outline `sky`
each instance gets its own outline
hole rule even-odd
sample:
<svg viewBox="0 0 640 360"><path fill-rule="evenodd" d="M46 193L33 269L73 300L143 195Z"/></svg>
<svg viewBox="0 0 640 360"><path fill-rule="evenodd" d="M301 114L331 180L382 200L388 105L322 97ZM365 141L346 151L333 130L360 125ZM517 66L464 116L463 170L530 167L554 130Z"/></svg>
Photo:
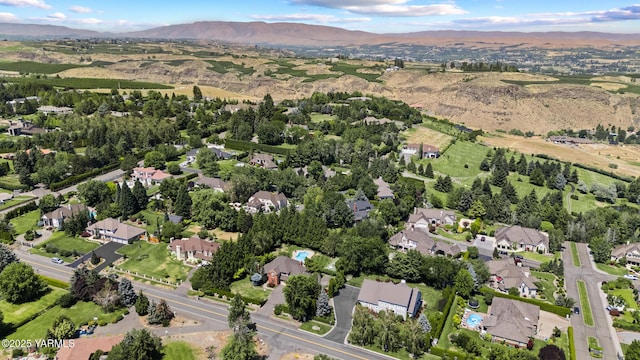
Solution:
<svg viewBox="0 0 640 360"><path fill-rule="evenodd" d="M341 27L352 30L360 30L378 33L393 33L438 30L520 31L527 32L550 31L593 31L623 33L640 33L640 4L616 0L454 0L219 0L186 0L180 1L148 0L0 0L0 22L58 25L100 31L122 32L146 29L159 26L205 21L236 21L293 22Z"/></svg>

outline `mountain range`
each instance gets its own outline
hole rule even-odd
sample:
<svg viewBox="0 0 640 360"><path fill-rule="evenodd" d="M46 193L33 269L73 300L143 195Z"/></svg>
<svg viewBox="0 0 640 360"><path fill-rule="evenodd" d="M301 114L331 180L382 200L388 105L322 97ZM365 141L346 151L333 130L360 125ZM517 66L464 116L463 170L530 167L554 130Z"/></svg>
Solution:
<svg viewBox="0 0 640 360"><path fill-rule="evenodd" d="M292 23L238 22L206 21L187 24L168 25L135 32L115 33L102 32L51 25L0 23L0 37L15 39L103 38L189 39L219 41L247 44L278 46L322 46L377 45L397 43L404 44L449 46L458 46L462 45L484 47L510 46L565 47L600 47L640 45L640 34L622 34L591 32L510 32L458 31L454 30L380 34L368 32L348 30L337 27Z"/></svg>

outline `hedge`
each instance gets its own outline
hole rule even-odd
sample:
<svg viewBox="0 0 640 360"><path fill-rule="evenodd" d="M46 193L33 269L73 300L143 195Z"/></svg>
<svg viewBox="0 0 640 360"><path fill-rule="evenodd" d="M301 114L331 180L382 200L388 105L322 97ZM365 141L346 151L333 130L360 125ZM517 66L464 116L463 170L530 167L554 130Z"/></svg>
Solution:
<svg viewBox="0 0 640 360"><path fill-rule="evenodd" d="M41 275L37 275L42 279L45 280L48 284L50 286L63 289L68 289L70 285L67 282L56 279Z"/></svg>
<svg viewBox="0 0 640 360"><path fill-rule="evenodd" d="M576 354L574 334L573 327L569 325L568 330L569 352L569 356L570 360L576 360L577 355Z"/></svg>
<svg viewBox="0 0 640 360"><path fill-rule="evenodd" d="M235 296L235 294L228 290L212 288L203 289L204 295L213 296L217 295L220 297L224 296L229 299ZM257 305L261 307L266 303L266 300L260 300L248 297L241 296L244 302L249 304L253 304Z"/></svg>
<svg viewBox="0 0 640 360"><path fill-rule="evenodd" d="M565 307L559 306L540 300L528 298L524 298L519 296L514 296L500 292L495 291L487 287L483 287L481 292L492 292L495 296L520 301L539 306L541 310L553 313L563 317L565 317L571 313L570 309Z"/></svg>
<svg viewBox="0 0 640 360"><path fill-rule="evenodd" d="M35 199L23 205L15 208L7 212L5 216L5 219L9 220L17 217L27 213L31 211L39 209Z"/></svg>
<svg viewBox="0 0 640 360"><path fill-rule="evenodd" d="M438 323L435 329L436 331L433 335L434 340L435 339L439 339L441 335L447 320L447 319L455 300L455 292L452 291L452 294L447 301L443 310L443 314Z"/></svg>
<svg viewBox="0 0 640 360"><path fill-rule="evenodd" d="M617 319L616 318L613 322L613 327L636 332L640 332L640 324L636 324L628 322L623 320Z"/></svg>
<svg viewBox="0 0 640 360"><path fill-rule="evenodd" d="M443 357L443 359L446 354L449 358L456 358L462 360L467 359L467 356L470 356L469 359L474 359L474 357L466 353L454 350L441 348L439 347L432 347L430 350L430 354L437 356Z"/></svg>
<svg viewBox="0 0 640 360"><path fill-rule="evenodd" d="M294 150L271 145L261 144L246 141L227 139L225 141L225 147L236 150L246 151L259 150L265 152L276 154L285 155L285 156L291 154Z"/></svg>
<svg viewBox="0 0 640 360"><path fill-rule="evenodd" d="M608 171L598 168L587 165L585 165L578 163L574 163L573 166L598 173L607 176L611 177L615 179L623 181L628 183L634 181L634 178L629 176L621 175L613 173L615 172Z"/></svg>
<svg viewBox="0 0 640 360"><path fill-rule="evenodd" d="M16 185L17 184L12 184L2 181L0 181L0 188L3 188L9 190L27 190L28 188L28 186L22 184Z"/></svg>
<svg viewBox="0 0 640 360"><path fill-rule="evenodd" d="M108 165L101 168L94 169L90 171L84 173L71 176L61 181L50 184L49 189L53 192L58 191L58 190L69 186L74 185L82 181L105 173L113 170L119 167L121 163L117 162Z"/></svg>

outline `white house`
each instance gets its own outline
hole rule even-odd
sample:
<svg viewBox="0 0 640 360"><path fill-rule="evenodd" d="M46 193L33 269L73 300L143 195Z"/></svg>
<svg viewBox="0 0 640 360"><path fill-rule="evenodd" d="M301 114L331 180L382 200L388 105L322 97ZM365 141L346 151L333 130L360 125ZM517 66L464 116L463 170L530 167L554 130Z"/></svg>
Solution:
<svg viewBox="0 0 640 360"><path fill-rule="evenodd" d="M495 231L496 245L499 249L508 250L516 250L535 251L546 254L549 250L549 240L547 234L533 229L515 225L507 227L499 228Z"/></svg>
<svg viewBox="0 0 640 360"><path fill-rule="evenodd" d="M536 298L538 294L538 289L535 283L539 280L531 275L529 267L521 266L521 263L516 264L513 260L509 259L504 260L492 260L487 262L487 266L491 274L489 282L491 287L504 293L508 293L510 288L517 288L520 296L532 298Z"/></svg>
<svg viewBox="0 0 640 360"><path fill-rule="evenodd" d="M405 319L408 317L415 317L422 304L421 293L419 289L409 287L404 280L397 284L390 282L380 282L368 279L364 280L357 299L360 304L376 312L385 311L391 311Z"/></svg>
<svg viewBox="0 0 640 360"><path fill-rule="evenodd" d="M411 213L407 222L407 227L413 227L428 230L432 226L436 227L442 225L453 225L456 221L456 216L454 212L445 210L432 208L433 209L415 208L412 215Z"/></svg>
<svg viewBox="0 0 640 360"><path fill-rule="evenodd" d="M256 213L261 211L266 213L274 211L276 212L288 206L288 200L283 193L278 193L263 191L258 191L248 199L247 203L245 207L248 212L252 213Z"/></svg>
<svg viewBox="0 0 640 360"><path fill-rule="evenodd" d="M85 205L79 204L72 205L71 204L67 205L61 206L54 210L41 216L41 219L44 227L50 226L55 228L59 230L61 229L65 219L69 218L83 211L87 211L88 209ZM89 220L87 217L87 222Z"/></svg>
<svg viewBox="0 0 640 360"><path fill-rule="evenodd" d="M173 176L160 170L150 167L135 167L131 175L131 181L127 182L128 187L133 187L136 179L140 181L144 187L149 187L161 183L165 179Z"/></svg>

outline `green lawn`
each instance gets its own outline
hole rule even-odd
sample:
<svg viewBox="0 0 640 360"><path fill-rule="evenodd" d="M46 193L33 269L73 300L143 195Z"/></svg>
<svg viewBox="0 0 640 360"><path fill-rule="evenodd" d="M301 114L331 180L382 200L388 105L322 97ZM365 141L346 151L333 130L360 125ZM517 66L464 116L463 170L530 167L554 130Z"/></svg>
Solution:
<svg viewBox="0 0 640 360"><path fill-rule="evenodd" d="M237 293L243 296L258 300L266 300L271 293L272 289L260 286L256 286L252 285L249 276L244 279L240 280L231 283L230 288L232 292Z"/></svg>
<svg viewBox="0 0 640 360"><path fill-rule="evenodd" d="M555 275L553 274L544 272L532 271L531 275L535 276L542 287L542 291L547 301L553 302L555 298L554 293L558 288L554 285Z"/></svg>
<svg viewBox="0 0 640 360"><path fill-rule="evenodd" d="M598 339L594 337L589 336L588 335L587 340L589 347L590 350L595 349L593 350L598 350L602 351L602 347L600 347ZM592 352L591 356L595 358L602 358L602 355L594 355Z"/></svg>
<svg viewBox="0 0 640 360"><path fill-rule="evenodd" d="M12 225L14 230L17 235L24 234L27 230L31 230L35 228L37 224L40 219L40 210L34 210L15 218L11 219L10 222Z"/></svg>
<svg viewBox="0 0 640 360"><path fill-rule="evenodd" d="M6 209L13 206L27 202L35 198L28 196L17 196L12 199L4 202L4 204L0 205L0 210Z"/></svg>
<svg viewBox="0 0 640 360"><path fill-rule="evenodd" d="M587 292L586 285L583 280L578 280L577 283L579 293L581 308L582 306L582 314L585 325L589 326L593 326L594 322L592 313Z"/></svg>
<svg viewBox="0 0 640 360"><path fill-rule="evenodd" d="M533 260L541 262L541 263L548 262L560 257L560 253L550 254L540 254L537 252L527 251L523 251L525 252L519 252L518 254L522 255L524 258Z"/></svg>
<svg viewBox="0 0 640 360"><path fill-rule="evenodd" d="M15 332L7 337L11 339L34 339L46 338L47 329L50 328L56 318L60 315L66 315L78 326L85 324L97 317L99 322L103 321L109 323L114 322L120 315L124 313L126 309L120 309L110 313L105 313L101 307L92 302L79 302L70 308L64 309L59 306L55 306L33 320L18 328Z"/></svg>
<svg viewBox="0 0 640 360"><path fill-rule="evenodd" d="M174 341L166 343L163 347L163 360L197 360L196 353L199 352L187 343L183 341Z"/></svg>
<svg viewBox="0 0 640 360"><path fill-rule="evenodd" d="M477 176L483 172L479 169L479 165L486 156L486 154L490 148L480 144L463 141L458 141L451 145L441 157L437 159L422 160L419 162L426 164L427 161L431 161L434 171L450 175L455 178L472 178ZM467 169L463 166L467 164Z"/></svg>
<svg viewBox="0 0 640 360"><path fill-rule="evenodd" d="M457 295L454 300L447 318L446 318L444 327L442 332L438 341L438 346L443 348L448 349L453 346L449 340L449 336L454 330L453 318L457 311L458 297Z"/></svg>
<svg viewBox="0 0 640 360"><path fill-rule="evenodd" d="M573 264L577 267L581 267L581 263L580 261L576 243L575 242L571 242L570 245L571 252Z"/></svg>
<svg viewBox="0 0 640 360"><path fill-rule="evenodd" d="M0 184L7 184L13 186L20 186L21 184L19 181L19 176L15 174L9 174L11 175L7 175L0 177Z"/></svg>
<svg viewBox="0 0 640 360"><path fill-rule="evenodd" d="M238 162L238 161L234 159L231 159L227 160L220 160L218 161L219 169L219 173L220 177L224 177L230 174L235 167Z"/></svg>
<svg viewBox="0 0 640 360"><path fill-rule="evenodd" d="M626 289L617 289L610 291L607 292L607 293L624 299L626 303L626 308L629 309L633 309L637 310L638 306L636 302L634 297L633 290L628 288ZM633 320L631 316L631 321ZM631 313L629 312L624 312L627 313Z"/></svg>
<svg viewBox="0 0 640 360"><path fill-rule="evenodd" d="M430 311L429 312L437 310L438 304L442 297L442 291L426 285L424 284L409 284L409 286L418 288L421 291L423 303L426 308L426 311Z"/></svg>
<svg viewBox="0 0 640 360"><path fill-rule="evenodd" d="M617 276L623 276L628 274L628 270L624 267L620 266L614 266L606 264L596 263L596 267L600 270L612 275Z"/></svg>
<svg viewBox="0 0 640 360"><path fill-rule="evenodd" d="M126 255L127 259L120 267L126 270L167 281L176 283L179 280L184 281L191 267L184 265L183 262L172 258L167 248L167 243L151 244L143 241L139 241L125 246L118 250L118 253Z"/></svg>
<svg viewBox="0 0 640 360"><path fill-rule="evenodd" d="M310 116L313 123L320 123L322 122L335 120L337 118L333 115L316 113L312 113Z"/></svg>
<svg viewBox="0 0 640 360"><path fill-rule="evenodd" d="M135 216L139 219L141 219L148 225L144 228L151 234L155 233L157 229L157 223L159 220L161 224L164 220L164 214L159 212L155 212L150 210L142 210Z"/></svg>
<svg viewBox="0 0 640 360"><path fill-rule="evenodd" d="M48 240L31 250L31 253L49 257L59 257L68 262L72 262L76 257L72 255L70 256L63 256L58 253L50 253L45 250L46 245L50 244L60 250L71 252L76 251L77 254L86 254L99 247L98 243L88 241L82 238L69 236L62 231L57 231Z"/></svg>
<svg viewBox="0 0 640 360"><path fill-rule="evenodd" d="M316 321L308 321L303 323L300 327L300 329L319 335L323 335L330 331L332 327L324 323L323 323ZM320 328L316 330L312 328L315 327Z"/></svg>
<svg viewBox="0 0 640 360"><path fill-rule="evenodd" d="M4 316L4 322L9 324L18 324L30 318L36 314L52 306L61 295L65 293L65 290L52 288L49 292L36 301L20 304L12 304L4 300L0 300L0 310Z"/></svg>

